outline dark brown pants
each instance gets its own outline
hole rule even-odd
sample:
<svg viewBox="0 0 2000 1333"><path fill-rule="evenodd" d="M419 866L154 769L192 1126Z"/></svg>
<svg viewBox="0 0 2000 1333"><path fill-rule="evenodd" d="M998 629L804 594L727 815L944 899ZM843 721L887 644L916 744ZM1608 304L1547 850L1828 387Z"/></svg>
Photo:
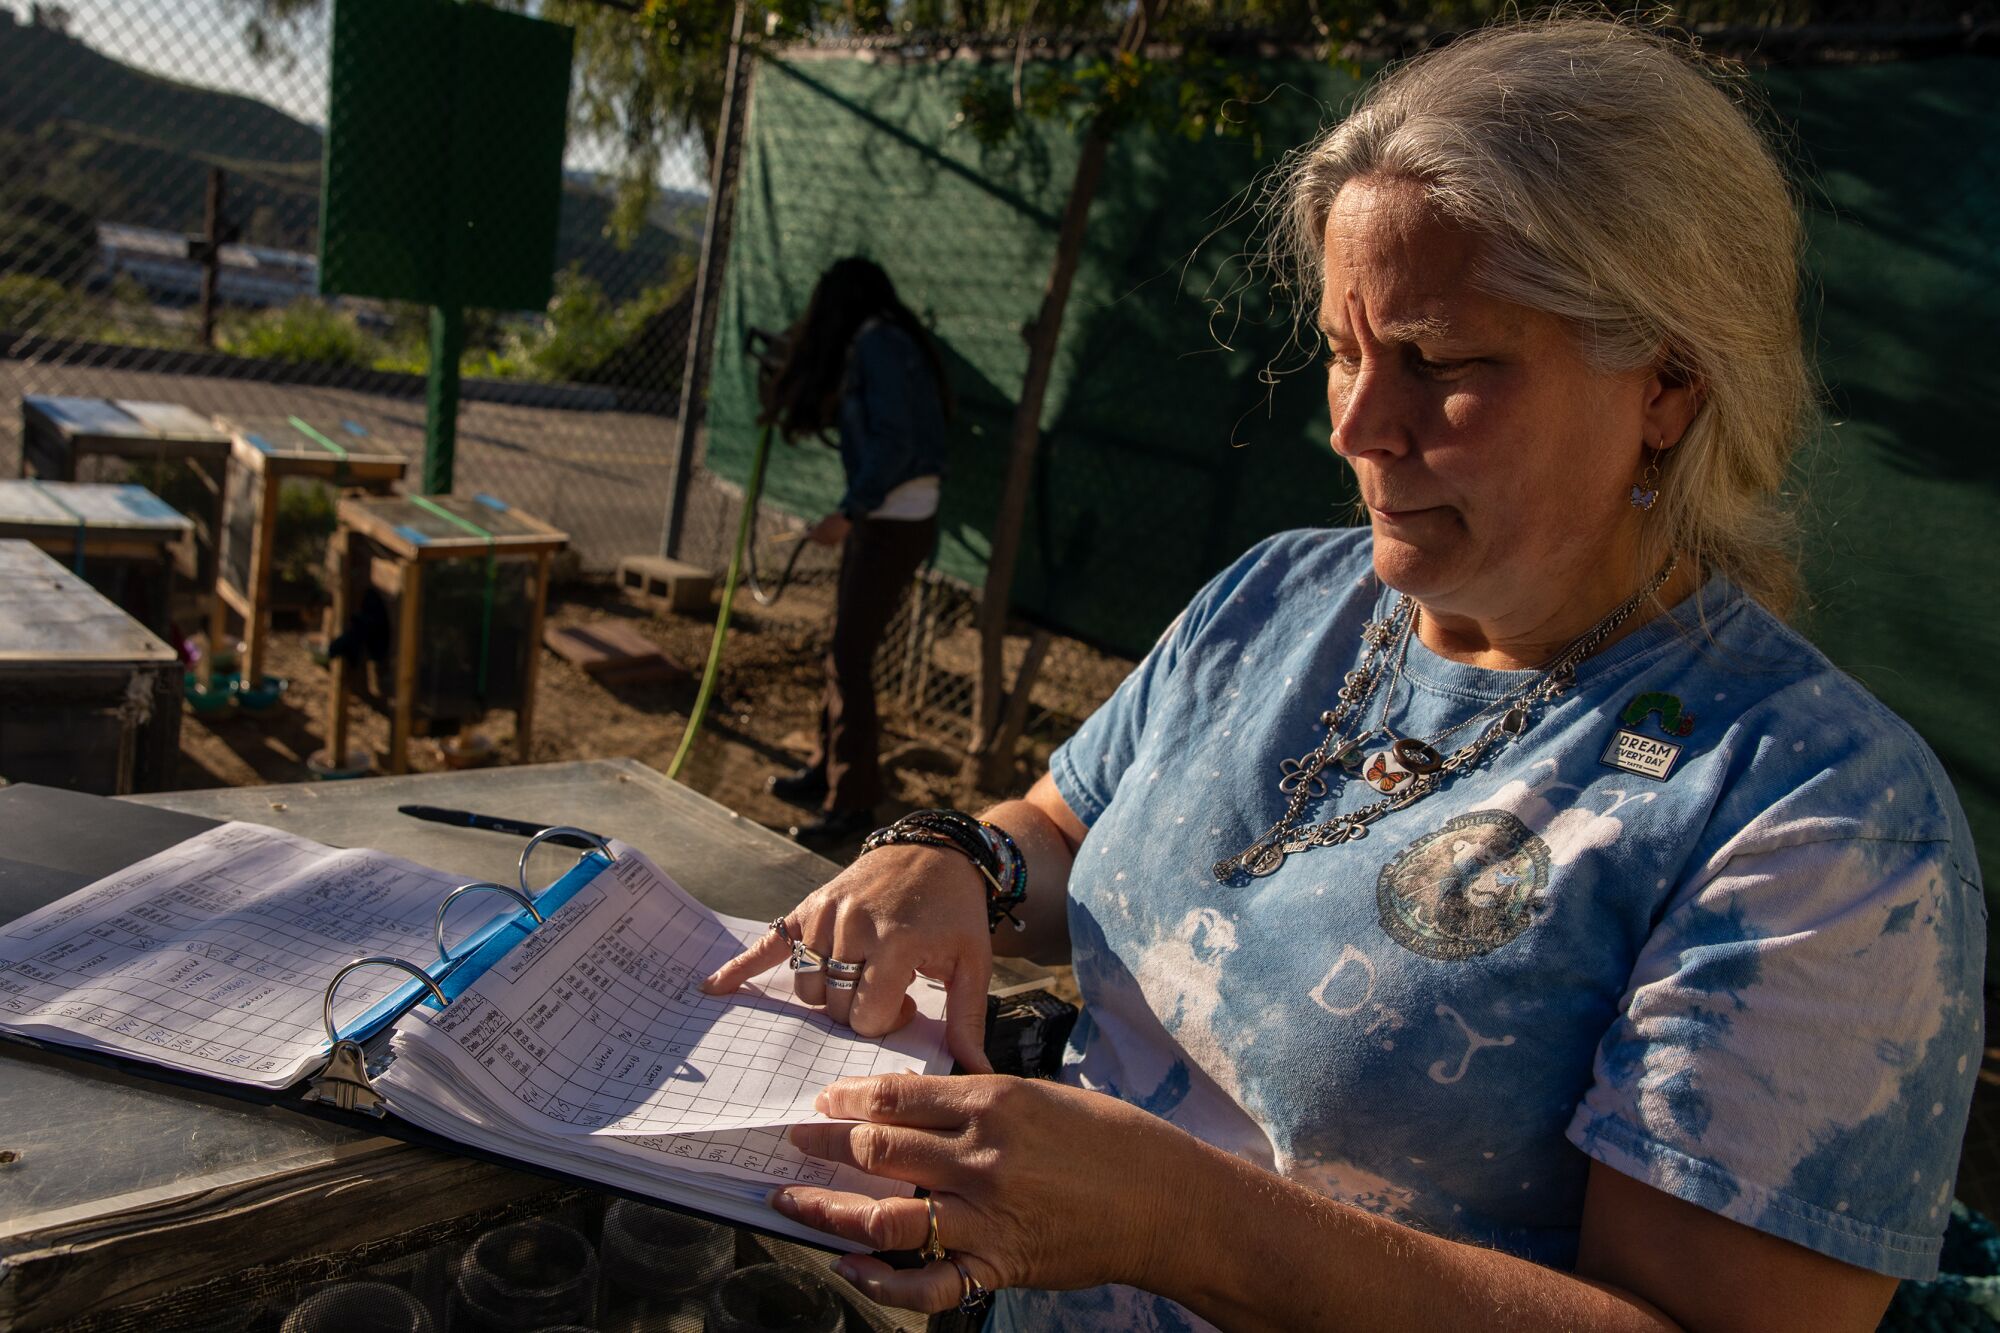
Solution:
<svg viewBox="0 0 2000 1333"><path fill-rule="evenodd" d="M819 747L811 762L825 771L829 785L823 808L829 813L863 810L879 804L885 793L878 761L878 721L872 672L874 656L916 570L933 551L938 526L935 517L918 521L855 519L843 546L832 639L825 661L827 680L820 721Z"/></svg>

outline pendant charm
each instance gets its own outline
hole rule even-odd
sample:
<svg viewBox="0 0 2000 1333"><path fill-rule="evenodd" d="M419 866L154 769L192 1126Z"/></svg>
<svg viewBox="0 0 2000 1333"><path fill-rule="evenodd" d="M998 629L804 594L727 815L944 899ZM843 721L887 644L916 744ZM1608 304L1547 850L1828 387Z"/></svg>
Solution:
<svg viewBox="0 0 2000 1333"><path fill-rule="evenodd" d="M1252 877L1268 877L1283 865L1287 854L1285 848L1276 842L1261 844L1237 859Z"/></svg>
<svg viewBox="0 0 2000 1333"><path fill-rule="evenodd" d="M1313 799L1323 798L1327 792L1325 781L1320 775L1323 764L1315 752L1299 759L1288 758L1281 761L1281 777L1277 785L1281 795L1292 796L1303 784Z"/></svg>
<svg viewBox="0 0 2000 1333"><path fill-rule="evenodd" d="M1345 773L1352 774L1359 771L1363 761L1363 755L1361 749L1362 738L1357 737L1344 742L1329 758L1329 764L1339 766Z"/></svg>
<svg viewBox="0 0 2000 1333"><path fill-rule="evenodd" d="M1398 739L1392 747L1393 754L1405 769L1414 774L1425 774L1437 771L1442 765L1442 758L1434 748L1421 740L1409 739Z"/></svg>
<svg viewBox="0 0 2000 1333"><path fill-rule="evenodd" d="M1524 732L1528 719L1526 707L1516 705L1505 713L1500 722L1500 730L1508 736L1518 736Z"/></svg>
<svg viewBox="0 0 2000 1333"><path fill-rule="evenodd" d="M1413 775L1396 756L1393 747L1373 753L1365 760L1362 773L1363 779L1377 790L1386 794L1392 794L1411 781Z"/></svg>
<svg viewBox="0 0 2000 1333"><path fill-rule="evenodd" d="M1657 488L1648 489L1636 484L1632 488L1630 494L1630 503L1632 507L1644 511L1649 511L1657 500L1659 493Z"/></svg>

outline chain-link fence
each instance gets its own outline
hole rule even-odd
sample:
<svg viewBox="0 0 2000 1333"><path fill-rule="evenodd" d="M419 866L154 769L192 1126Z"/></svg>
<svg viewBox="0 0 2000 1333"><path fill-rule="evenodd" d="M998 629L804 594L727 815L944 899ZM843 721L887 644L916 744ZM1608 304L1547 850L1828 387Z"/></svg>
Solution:
<svg viewBox="0 0 2000 1333"><path fill-rule="evenodd" d="M31 395L175 402L234 420L298 417L344 441L363 435L411 458L413 483L421 473L431 312L415 302L317 296L322 156L330 110L332 1L273 7L291 18L254 24L261 7L238 0L166 0L141 6L107 0L32 5L0 6L0 402L0 473L15 474L20 444L12 404ZM553 297L542 310L466 310L455 491L491 493L562 528L585 568L608 568L622 555L656 551L665 510L708 181L699 145L677 145L660 155L651 203L639 217L618 213L619 146L572 132L564 156ZM383 78L416 83L435 78L435 55L414 42ZM391 189L417 191L423 166L413 151Z"/></svg>

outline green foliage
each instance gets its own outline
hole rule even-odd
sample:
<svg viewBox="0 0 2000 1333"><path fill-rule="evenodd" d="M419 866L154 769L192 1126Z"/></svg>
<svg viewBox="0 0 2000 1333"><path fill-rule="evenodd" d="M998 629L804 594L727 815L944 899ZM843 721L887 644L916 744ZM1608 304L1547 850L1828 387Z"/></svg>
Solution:
<svg viewBox="0 0 2000 1333"><path fill-rule="evenodd" d="M1253 111L1267 93L1253 68L1224 59L1205 46L1196 43L1171 61L1122 51L1070 65L1038 65L1023 75L1018 85L1005 73L983 69L962 94L954 124L974 136L983 147L993 148L1009 140L1028 120L1059 120L1079 132L1096 120L1113 132L1137 124L1157 134L1189 139L1252 136L1262 150Z"/></svg>
<svg viewBox="0 0 2000 1333"><path fill-rule="evenodd" d="M53 280L22 273L0 274L0 328L61 337L91 337L102 320L101 313L92 299Z"/></svg>
<svg viewBox="0 0 2000 1333"><path fill-rule="evenodd" d="M222 349L235 356L295 363L313 363L364 368L372 366L378 354L378 343L359 327L352 316L313 298L302 298L284 307L228 321L221 339Z"/></svg>
<svg viewBox="0 0 2000 1333"><path fill-rule="evenodd" d="M169 346L182 339L158 317L145 293L128 277L121 277L102 295L27 273L0 274L0 329L43 336L117 342L141 346Z"/></svg>
<svg viewBox="0 0 2000 1333"><path fill-rule="evenodd" d="M182 515L206 517L210 514L213 498L208 485L191 464L176 460L133 460L126 465L124 480L130 484L141 485Z"/></svg>
<svg viewBox="0 0 2000 1333"><path fill-rule="evenodd" d="M512 334L494 363L519 368L526 378L582 382L598 382L614 360L652 333L654 320L681 299L692 279L692 264L683 258L675 265L666 281L648 288L630 302L614 305L595 281L572 268L557 275L555 294L539 327ZM684 341L685 328L676 332Z"/></svg>
<svg viewBox="0 0 2000 1333"><path fill-rule="evenodd" d="M310 478L288 478L280 488L274 553L274 570L281 583L298 586L318 585L330 539L336 527L336 495L333 488Z"/></svg>

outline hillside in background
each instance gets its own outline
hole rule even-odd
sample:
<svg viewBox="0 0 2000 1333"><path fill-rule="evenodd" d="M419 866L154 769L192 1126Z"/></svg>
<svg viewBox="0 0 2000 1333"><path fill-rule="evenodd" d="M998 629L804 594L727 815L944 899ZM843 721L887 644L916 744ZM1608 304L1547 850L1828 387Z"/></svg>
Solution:
<svg viewBox="0 0 2000 1333"><path fill-rule="evenodd" d="M250 97L182 84L126 65L55 29L15 22L0 8L0 271L25 271L71 283L88 268L95 222L120 222L178 232L200 231L207 172L217 166L227 173L228 209L250 243L316 252L323 131ZM616 304L670 277L675 256L696 251L702 214L699 196L674 196L662 201L628 249L620 249L607 233L612 201L582 173L567 173L555 268L575 266Z"/></svg>

